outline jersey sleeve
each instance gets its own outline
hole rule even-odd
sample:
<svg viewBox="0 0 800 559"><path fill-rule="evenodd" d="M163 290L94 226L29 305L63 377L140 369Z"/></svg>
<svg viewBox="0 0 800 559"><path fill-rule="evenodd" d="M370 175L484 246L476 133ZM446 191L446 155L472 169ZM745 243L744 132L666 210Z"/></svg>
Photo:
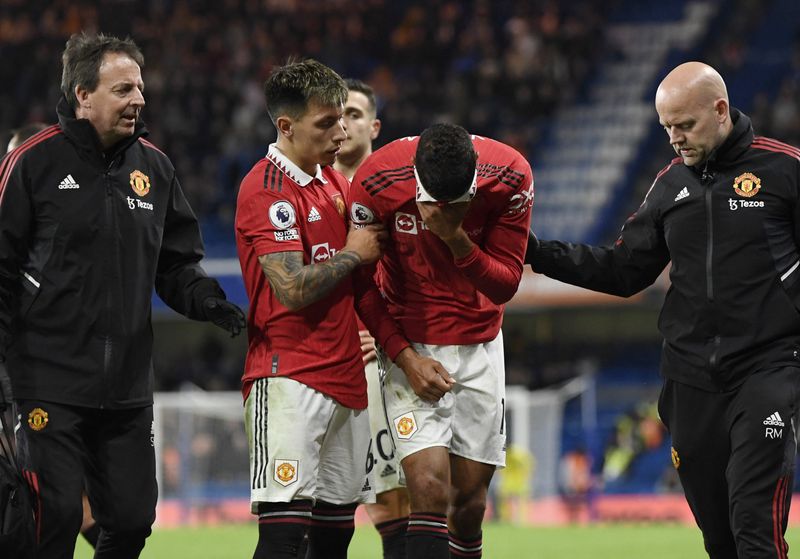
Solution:
<svg viewBox="0 0 800 559"><path fill-rule="evenodd" d="M298 222L296 202L284 192L273 191L263 187L263 174L251 174L245 178L240 189L240 194L237 205L236 227L243 241L252 246L257 256L279 252L304 251Z"/></svg>
<svg viewBox="0 0 800 559"><path fill-rule="evenodd" d="M391 315L373 279L371 267L359 267L353 274L354 297L357 314L369 331L386 353L389 358L394 360L399 353L410 344L404 336L400 327Z"/></svg>
<svg viewBox="0 0 800 559"><path fill-rule="evenodd" d="M376 203L373 198L364 188L362 181L366 174L359 170L354 177L348 188L346 198L348 209L348 219L351 224L357 227L374 223L378 223L383 221Z"/></svg>
<svg viewBox="0 0 800 559"><path fill-rule="evenodd" d="M477 290L484 294L495 304L503 304L510 300L517 291L522 275L523 263L526 250L534 193L534 187L531 167L525 162L516 172L522 171L522 178L513 192L503 203L494 222L490 226L482 246L475 246L469 254L455 261L456 267L467 277Z"/></svg>
<svg viewBox="0 0 800 559"><path fill-rule="evenodd" d="M356 314L390 359L394 360L399 353L410 344L403 334L401 328L389 312L385 302L375 282L376 264L359 267L353 274ZM373 200L363 187L362 180L366 166L363 165L350 184L346 197L349 210L348 218L351 225L356 227L382 222L383 220Z"/></svg>

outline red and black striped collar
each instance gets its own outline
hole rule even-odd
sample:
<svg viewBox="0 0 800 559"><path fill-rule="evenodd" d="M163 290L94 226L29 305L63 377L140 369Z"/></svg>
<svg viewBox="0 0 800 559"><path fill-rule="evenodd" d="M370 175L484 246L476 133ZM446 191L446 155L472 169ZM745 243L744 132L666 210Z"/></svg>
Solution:
<svg viewBox="0 0 800 559"><path fill-rule="evenodd" d="M316 168L316 172L314 176L308 174L300 168L293 162L277 147L276 143L272 143L269 147L266 157L269 160L282 172L294 182L303 187L308 186L315 178L323 184L327 184L327 180L323 177L322 167L318 164Z"/></svg>

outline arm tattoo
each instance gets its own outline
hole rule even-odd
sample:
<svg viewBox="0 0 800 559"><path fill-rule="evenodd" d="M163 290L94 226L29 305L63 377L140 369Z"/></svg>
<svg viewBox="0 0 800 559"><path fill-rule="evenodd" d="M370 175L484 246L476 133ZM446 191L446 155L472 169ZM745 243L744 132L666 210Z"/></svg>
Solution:
<svg viewBox="0 0 800 559"><path fill-rule="evenodd" d="M326 261L318 264L303 265L303 254L298 251L275 253L259 256L258 259L274 293L280 302L290 310L298 310L320 300L333 290L342 280L350 275L352 271L360 265L361 258L354 252L345 249Z"/></svg>

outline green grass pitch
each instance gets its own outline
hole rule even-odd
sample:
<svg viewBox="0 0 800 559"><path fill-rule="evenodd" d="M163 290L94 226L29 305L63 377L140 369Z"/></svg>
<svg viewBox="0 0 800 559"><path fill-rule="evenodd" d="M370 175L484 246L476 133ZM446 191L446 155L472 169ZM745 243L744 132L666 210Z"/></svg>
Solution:
<svg viewBox="0 0 800 559"><path fill-rule="evenodd" d="M615 559L625 558L646 559L702 559L707 557L703 549L699 530L688 526L643 524L639 525L601 525L566 527L522 527L491 523L484 526L484 557L488 559ZM141 556L142 559L248 559L252 557L257 535L256 524L217 527L167 529L156 529L150 538ZM380 540L372 527L358 527L349 551L349 559L381 559ZM75 559L90 559L93 553L81 537L76 550ZM800 529L790 527L787 534L790 550L800 546Z"/></svg>

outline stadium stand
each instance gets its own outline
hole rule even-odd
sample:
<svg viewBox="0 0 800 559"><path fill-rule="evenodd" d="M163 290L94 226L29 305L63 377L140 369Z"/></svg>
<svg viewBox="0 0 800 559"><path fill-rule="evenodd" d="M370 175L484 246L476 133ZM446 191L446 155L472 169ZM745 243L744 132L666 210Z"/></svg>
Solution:
<svg viewBox="0 0 800 559"><path fill-rule="evenodd" d="M200 215L210 256L231 256L233 207L238 181L274 138L274 131L265 113L261 86L270 68L293 55L315 57L337 69L343 75L359 77L371 83L379 95L384 126L379 142L419 132L420 123L452 119L476 133L489 135L528 151L538 136L538 120L572 98L599 52L597 41L610 3L593 0L564 5L545 1L456 2L447 0L402 2L337 0L329 2L225 2L29 1L5 1L0 9L0 53L5 61L0 77L7 86L0 93L0 129L8 130L30 120L51 121L58 92L54 85L59 69L58 53L69 33L88 28L133 35L144 50L146 62L145 76L148 111L158 116L151 124L152 140L175 161L192 206Z"/></svg>

